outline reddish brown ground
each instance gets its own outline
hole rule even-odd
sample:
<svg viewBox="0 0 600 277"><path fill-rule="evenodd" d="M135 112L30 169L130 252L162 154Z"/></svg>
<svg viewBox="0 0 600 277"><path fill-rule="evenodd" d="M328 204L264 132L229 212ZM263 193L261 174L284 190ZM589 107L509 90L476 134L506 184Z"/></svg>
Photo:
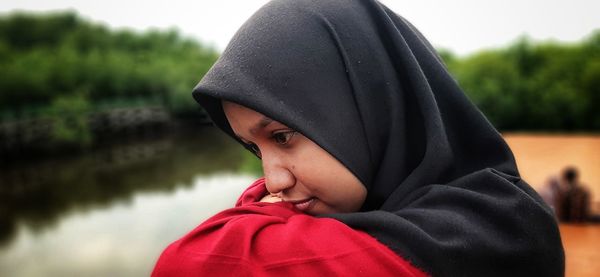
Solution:
<svg viewBox="0 0 600 277"><path fill-rule="evenodd" d="M560 229L566 256L566 277L593 277L600 276L600 225L571 225L561 224Z"/></svg>
<svg viewBox="0 0 600 277"><path fill-rule="evenodd" d="M537 190L541 188L549 176L559 174L561 170L567 166L575 166L579 169L581 182L587 185L592 194L593 210L600 214L600 135L543 135L521 134L505 134L504 137L513 151L522 177L533 187Z"/></svg>
<svg viewBox="0 0 600 277"><path fill-rule="evenodd" d="M555 135L507 134L503 135L514 152L521 175L530 185L539 190L550 175L559 173L566 166L572 165L579 168L582 182L588 185L592 193L593 209L596 213L600 213L600 135L587 135L577 136ZM561 224L560 229L566 256L566 277L575 277L600 276L600 225L573 225Z"/></svg>

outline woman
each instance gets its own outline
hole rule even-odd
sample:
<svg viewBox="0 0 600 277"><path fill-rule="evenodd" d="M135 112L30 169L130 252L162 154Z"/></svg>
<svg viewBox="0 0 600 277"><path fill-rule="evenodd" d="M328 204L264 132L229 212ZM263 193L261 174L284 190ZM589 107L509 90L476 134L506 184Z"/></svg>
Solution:
<svg viewBox="0 0 600 277"><path fill-rule="evenodd" d="M235 208L220 213L165 250L154 271L154 275L187 274L274 275L278 274L307 275L422 276L560 276L564 274L564 256L558 228L550 210L539 197L519 176L511 151L498 133L469 101L446 70L433 48L411 24L374 0L276 0L263 7L242 26L219 59L194 90L193 95L220 128L262 159L265 179L259 180L242 195Z"/></svg>

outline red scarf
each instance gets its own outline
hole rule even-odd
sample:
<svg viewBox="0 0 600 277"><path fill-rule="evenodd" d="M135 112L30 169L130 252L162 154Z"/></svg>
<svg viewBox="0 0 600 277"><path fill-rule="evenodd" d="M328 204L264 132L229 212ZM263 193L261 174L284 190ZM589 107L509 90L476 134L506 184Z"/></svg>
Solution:
<svg viewBox="0 0 600 277"><path fill-rule="evenodd" d="M251 185L238 200L235 207L224 211L210 218L182 238L169 245L161 255L151 276L348 276L427 276L422 271L416 268L365 232L354 230L339 221L329 218L317 218L302 213L288 203L267 203L257 202L267 193L262 177Z"/></svg>

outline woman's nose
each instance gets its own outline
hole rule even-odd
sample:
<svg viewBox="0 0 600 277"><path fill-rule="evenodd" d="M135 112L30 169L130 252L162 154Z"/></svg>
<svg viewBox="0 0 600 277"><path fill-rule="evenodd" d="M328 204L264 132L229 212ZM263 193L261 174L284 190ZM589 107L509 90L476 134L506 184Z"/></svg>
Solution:
<svg viewBox="0 0 600 277"><path fill-rule="evenodd" d="M289 188L293 187L296 181L294 176L280 159L263 154L262 161L264 174L265 178L266 187L269 193L276 194L284 191Z"/></svg>

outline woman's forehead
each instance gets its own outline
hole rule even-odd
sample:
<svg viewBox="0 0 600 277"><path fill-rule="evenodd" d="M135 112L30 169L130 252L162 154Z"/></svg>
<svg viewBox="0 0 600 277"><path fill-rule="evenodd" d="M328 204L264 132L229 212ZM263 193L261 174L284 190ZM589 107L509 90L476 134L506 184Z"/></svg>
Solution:
<svg viewBox="0 0 600 277"><path fill-rule="evenodd" d="M230 125L239 125L236 127L241 127L248 130L252 134L257 134L268 126L272 123L282 124L281 123L266 116L261 113L249 108L230 101L223 100L222 102L223 110L230 124ZM238 124L232 124L232 122L236 122ZM240 131L239 129L234 131ZM234 126L231 128L235 128Z"/></svg>

